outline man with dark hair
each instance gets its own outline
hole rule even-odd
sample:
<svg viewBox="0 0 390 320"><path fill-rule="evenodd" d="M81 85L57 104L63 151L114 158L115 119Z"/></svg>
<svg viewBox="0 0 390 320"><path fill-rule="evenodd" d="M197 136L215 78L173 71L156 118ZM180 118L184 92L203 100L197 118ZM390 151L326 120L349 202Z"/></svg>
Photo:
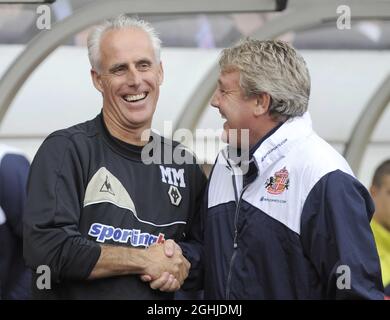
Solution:
<svg viewBox="0 0 390 320"><path fill-rule="evenodd" d="M382 274L383 284L385 288L385 293L388 298L390 298L390 159L381 163L375 171L370 189L370 192L375 204L375 213L371 222L371 226L373 231L380 259Z"/></svg>

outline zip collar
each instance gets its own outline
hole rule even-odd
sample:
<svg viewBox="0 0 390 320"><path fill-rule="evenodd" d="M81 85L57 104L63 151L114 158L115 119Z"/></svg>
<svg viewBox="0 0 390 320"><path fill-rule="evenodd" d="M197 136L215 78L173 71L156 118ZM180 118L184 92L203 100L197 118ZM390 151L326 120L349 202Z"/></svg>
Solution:
<svg viewBox="0 0 390 320"><path fill-rule="evenodd" d="M275 131L265 139L263 139L256 149L253 151L253 155L261 172L266 170L270 166L277 161L288 154L297 144L301 139L314 133L312 127L312 123L310 115L307 111L303 116L290 118L285 122Z"/></svg>
<svg viewBox="0 0 390 320"><path fill-rule="evenodd" d="M263 172L270 166L277 161L288 154L290 150L292 150L302 138L313 134L312 123L309 112L306 112L303 116L290 118L285 122L271 130L250 149L249 153L250 159L248 164L234 162L231 157L228 156L233 149L228 146L222 150L221 155L223 156L217 158L217 163L224 165L235 175L242 175L243 173L242 168L246 165L246 170L244 170L244 179L249 183L255 179L259 171Z"/></svg>

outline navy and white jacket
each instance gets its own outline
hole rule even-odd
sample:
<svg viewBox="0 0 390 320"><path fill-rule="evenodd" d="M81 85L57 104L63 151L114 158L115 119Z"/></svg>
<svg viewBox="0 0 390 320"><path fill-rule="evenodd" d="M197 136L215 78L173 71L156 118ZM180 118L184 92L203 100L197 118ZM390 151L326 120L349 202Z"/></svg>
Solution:
<svg viewBox="0 0 390 320"><path fill-rule="evenodd" d="M227 148L219 154L211 175L208 188L207 211L205 215L204 231L205 299L211 299L369 299L384 299L378 255L369 223L375 207L367 191L355 178L345 159L313 131L309 114L289 120L269 134L253 148L251 164L247 173L243 175L241 168L226 157Z"/></svg>
<svg viewBox="0 0 390 320"><path fill-rule="evenodd" d="M0 299L28 299L30 295L31 272L26 266L23 259L22 226L22 217L26 200L26 186L29 169L29 163L25 156L18 150L5 145L0 145Z"/></svg>

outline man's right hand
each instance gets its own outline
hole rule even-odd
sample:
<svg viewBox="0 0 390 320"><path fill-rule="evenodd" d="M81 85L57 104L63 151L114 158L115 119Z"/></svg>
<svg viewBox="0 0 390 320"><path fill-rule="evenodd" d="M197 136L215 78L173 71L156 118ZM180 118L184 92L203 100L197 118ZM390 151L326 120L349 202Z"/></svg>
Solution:
<svg viewBox="0 0 390 320"><path fill-rule="evenodd" d="M142 280L147 281L151 281L151 288L155 289L164 287L167 291L171 288L176 288L175 281L181 286L188 275L190 264L186 258L182 254L180 247L173 241L167 240L167 243L163 245L153 245L146 249L146 252L148 263L145 269L144 276L142 276Z"/></svg>
<svg viewBox="0 0 390 320"><path fill-rule="evenodd" d="M190 267L190 263L186 260L184 256L182 256L182 251L179 245L172 240L168 239L170 240L165 241L163 246L164 248L165 256L170 258L174 257L178 255L181 256L184 261L185 268L184 269L184 278L182 275L178 278L166 271L162 273L160 277L156 279L152 279L152 276L148 274L141 275L141 280L145 282L150 282L150 287L153 289L158 289L161 291L171 292L179 290L185 279L188 275L188 272Z"/></svg>

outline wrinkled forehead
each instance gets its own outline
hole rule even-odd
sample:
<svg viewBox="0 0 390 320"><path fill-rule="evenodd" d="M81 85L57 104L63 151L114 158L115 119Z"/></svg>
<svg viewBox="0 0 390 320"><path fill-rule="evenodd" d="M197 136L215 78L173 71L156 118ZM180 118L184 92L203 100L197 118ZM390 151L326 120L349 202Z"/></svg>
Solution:
<svg viewBox="0 0 390 320"><path fill-rule="evenodd" d="M235 67L231 67L231 68L224 69L220 71L220 74L218 79L218 83L223 84L237 84L238 86L240 79L240 71L239 69Z"/></svg>
<svg viewBox="0 0 390 320"><path fill-rule="evenodd" d="M131 28L119 29L110 29L103 34L100 44L101 63L102 65L116 61L124 61L128 62L134 60L145 59L149 59L152 61L156 61L155 54L151 40L148 34L143 30L137 27L129 27Z"/></svg>

